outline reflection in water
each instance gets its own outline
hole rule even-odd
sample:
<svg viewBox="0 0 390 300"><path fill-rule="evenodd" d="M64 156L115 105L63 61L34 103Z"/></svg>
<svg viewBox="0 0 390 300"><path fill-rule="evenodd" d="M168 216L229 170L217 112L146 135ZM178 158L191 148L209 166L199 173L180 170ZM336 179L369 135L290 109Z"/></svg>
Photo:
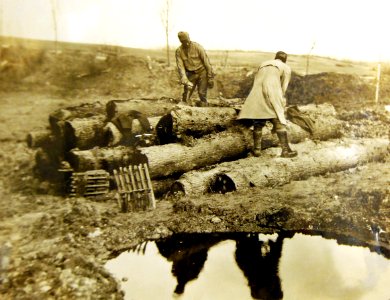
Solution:
<svg viewBox="0 0 390 300"><path fill-rule="evenodd" d="M186 283L197 278L202 269L207 258L208 249L222 240L220 236L211 235L206 237L203 235L194 235L191 239L186 236L174 236L161 241L156 242L157 247L161 255L173 262L172 267L172 273L177 279L177 285L174 291L177 294L182 294L184 291Z"/></svg>
<svg viewBox="0 0 390 300"><path fill-rule="evenodd" d="M176 235L158 242L140 246L137 253L126 253L107 263L106 268L118 277L129 278L123 285L126 299L171 299L177 297L184 299L384 299L390 299L388 288L390 281L390 261L362 247L339 246L334 239L328 240L321 237L283 232L273 236L240 233L224 234L204 234ZM124 268L128 268L128 273L123 273Z"/></svg>
<svg viewBox="0 0 390 300"><path fill-rule="evenodd" d="M281 288L280 279L278 273L278 266L282 251L283 241L287 234L285 233L280 233L275 241L263 241L259 239L258 234L252 234L236 238L236 249L235 256L237 264L244 273L248 281L251 292L251 296L255 299L283 299L283 294Z"/></svg>

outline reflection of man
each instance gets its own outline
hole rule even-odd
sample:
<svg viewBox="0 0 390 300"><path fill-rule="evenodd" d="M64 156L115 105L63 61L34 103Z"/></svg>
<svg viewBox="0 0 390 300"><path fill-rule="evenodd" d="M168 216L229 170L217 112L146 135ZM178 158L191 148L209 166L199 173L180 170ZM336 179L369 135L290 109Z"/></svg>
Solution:
<svg viewBox="0 0 390 300"><path fill-rule="evenodd" d="M252 125L254 126L253 135L254 144L253 149L253 154L258 157L261 153L262 129L268 120L273 124L281 144L282 150L281 157L292 157L297 156L297 152L290 149L288 141L286 125L287 124L284 112L286 105L285 93L289 83L291 75L291 68L286 64L287 58L287 54L281 51L276 53L275 59L266 61L261 64L255 77L252 89L247 98L237 118L243 120L247 119L252 120Z"/></svg>
<svg viewBox="0 0 390 300"><path fill-rule="evenodd" d="M208 255L208 249L217 243L221 240L219 237L206 237L202 235L196 235L189 238L187 237L173 236L164 240L156 242L158 248L161 255L167 258L168 261L172 261L172 273L177 279L177 285L174 292L176 294L183 294L184 292L185 286L188 282L197 278L203 268Z"/></svg>
<svg viewBox="0 0 390 300"><path fill-rule="evenodd" d="M243 236L236 239L236 248L235 257L238 265L246 277L251 290L251 294L254 299L282 299L283 297L280 280L278 273L278 266L281 255L284 238L291 235L280 233L276 241L275 242L271 241L266 242L260 241L257 234L253 234L249 236Z"/></svg>
<svg viewBox="0 0 390 300"><path fill-rule="evenodd" d="M181 83L184 85L184 90L182 98L183 102L188 102L194 89L197 88L201 106L208 106L207 97L207 89L214 87L213 76L213 70L206 52L200 44L191 41L188 32L179 32L178 35L181 45L176 51L176 61Z"/></svg>

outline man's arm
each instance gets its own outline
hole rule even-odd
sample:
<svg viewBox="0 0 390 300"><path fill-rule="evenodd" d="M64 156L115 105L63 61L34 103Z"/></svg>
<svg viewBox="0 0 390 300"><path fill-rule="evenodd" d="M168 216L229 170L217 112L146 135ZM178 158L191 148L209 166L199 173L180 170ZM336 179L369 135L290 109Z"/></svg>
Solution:
<svg viewBox="0 0 390 300"><path fill-rule="evenodd" d="M291 78L291 70L289 66L287 65L284 66L281 79L281 86L282 88L283 94L284 96L286 92Z"/></svg>
<svg viewBox="0 0 390 300"><path fill-rule="evenodd" d="M180 51L178 48L176 51L176 61L178 72L180 79L181 83L185 85L186 85L190 82L189 81L186 74L186 70L184 64L184 63L180 55Z"/></svg>
<svg viewBox="0 0 390 300"><path fill-rule="evenodd" d="M211 64L207 55L206 52L202 46L198 44L198 48L197 46L199 56L202 61L205 68L207 72L208 78L213 78L214 76L214 75Z"/></svg>

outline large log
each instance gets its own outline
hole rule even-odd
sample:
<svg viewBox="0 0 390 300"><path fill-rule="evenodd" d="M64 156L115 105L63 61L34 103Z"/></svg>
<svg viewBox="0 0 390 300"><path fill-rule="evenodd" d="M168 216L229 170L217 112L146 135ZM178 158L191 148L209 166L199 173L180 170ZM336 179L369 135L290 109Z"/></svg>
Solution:
<svg viewBox="0 0 390 300"><path fill-rule="evenodd" d="M91 149L97 146L102 147L110 145L118 145L118 141L122 136L112 123L106 121L105 117L100 115L88 118L78 118L71 120L65 121L64 126L64 137L67 150L75 148L82 150ZM135 134L141 134L143 130L138 120L134 120L132 131ZM161 117L153 117L148 119L154 129ZM107 126L109 123L114 126Z"/></svg>
<svg viewBox="0 0 390 300"><path fill-rule="evenodd" d="M105 146L104 135L105 116L101 115L97 116L93 116L89 118L76 118L72 120L68 120L64 122L64 135L65 143L67 150L75 148L82 150L93 148L95 146Z"/></svg>
<svg viewBox="0 0 390 300"><path fill-rule="evenodd" d="M119 146L110 148L106 147L102 148L95 148L88 150L81 150L73 149L68 153L66 158L73 170L77 172L81 172L91 170L95 170L102 169L111 172L121 166L127 166L130 164L134 164L147 163L147 157L136 149L132 147Z"/></svg>
<svg viewBox="0 0 390 300"><path fill-rule="evenodd" d="M43 128L45 129L38 129L27 134L26 139L27 146L34 149L42 147L47 147L53 143L54 137L50 129L49 129Z"/></svg>
<svg viewBox="0 0 390 300"><path fill-rule="evenodd" d="M240 123L236 120L240 106L232 107L198 107L182 106L180 105L175 108L168 114L163 117L157 125L157 134L162 143L163 144L175 141L185 141L185 138L189 136L193 136L197 138L207 134L224 130L227 128L236 126ZM336 112L334 108L331 104L323 104L319 105L312 104L304 106L300 106L299 109L313 119L322 122L327 118L336 116ZM321 125L317 125L316 127L324 127Z"/></svg>
<svg viewBox="0 0 390 300"><path fill-rule="evenodd" d="M113 146L119 145L122 138L122 135L118 128L113 124L113 123L109 122L104 126L103 130L104 132L104 145ZM132 132L135 134L140 134L144 133L144 131L139 121L135 119L133 122L132 128ZM160 121L161 117L149 117L148 120L150 124L153 128L153 133L155 134L158 122ZM155 143L159 142L156 140L151 141Z"/></svg>
<svg viewBox="0 0 390 300"><path fill-rule="evenodd" d="M179 138L183 135L188 135L198 137L216 131L220 131L224 130L230 126L232 126L237 116L237 111L235 108L227 107L194 107L182 105L177 105L168 115L164 117L164 123L160 122L157 126L161 132L165 134L171 139L174 137ZM161 135L160 133L158 138L163 139Z"/></svg>
<svg viewBox="0 0 390 300"><path fill-rule="evenodd" d="M247 152L250 143L247 139L247 135L240 132L225 131L216 134L197 139L191 147L177 143L149 147L140 149L142 153L148 157L150 169L150 174L152 178L163 177L196 169L225 160L234 159L241 156Z"/></svg>
<svg viewBox="0 0 390 300"><path fill-rule="evenodd" d="M177 104L173 101L167 100L145 100L129 99L127 100L113 100L109 101L106 105L106 114L108 119L110 119L119 113L127 113L133 110L139 111L148 117L165 115L169 113L173 108Z"/></svg>
<svg viewBox="0 0 390 300"><path fill-rule="evenodd" d="M288 159L279 157L280 152L274 148L270 148L265 151L261 157L253 157L237 160L233 162L225 162L210 168L203 170L192 171L183 175L172 185L172 192L193 195L210 192L219 193L224 193L251 187L265 187L281 185L285 184L293 180L297 180L331 172L335 172L355 167L368 161L377 160L382 158L389 153L389 141L385 139L376 138L378 139L366 139L356 140L348 139L320 142L306 141L298 145L294 145L299 154L296 158Z"/></svg>
<svg viewBox="0 0 390 300"><path fill-rule="evenodd" d="M158 146L154 146L140 149L148 158L152 177L166 176L177 173L182 173L220 162L235 159L246 155L249 150L252 149L253 141L251 130L237 126L228 130L193 140L191 146L175 143ZM330 116L328 117L318 116L314 125L314 136L295 124L288 122L290 142L295 143L301 142L307 139L314 138L320 140L325 140L340 137L341 133L341 126L342 122ZM279 145L279 141L276 135L272 133L270 127L265 127L262 142L263 149Z"/></svg>
<svg viewBox="0 0 390 300"><path fill-rule="evenodd" d="M252 147L253 140L251 131L237 126L237 127L221 132L203 137L199 139L194 139L191 146L176 143L142 148L139 150L149 159L150 173L152 178L166 177L175 174L179 174L224 161L232 160L245 156ZM112 156L109 162L117 162L123 157L129 156L129 147L116 147L114 148L96 148L89 151L72 150L70 156L72 160L70 162L73 168L80 170L100 169L101 161L108 157ZM315 124L316 139L324 140L340 136L340 122L332 117L327 118L319 116ZM289 123L289 132L290 140L294 142L300 142L312 136L297 125ZM278 145L278 139L268 126L264 131L262 147L264 149Z"/></svg>
<svg viewBox="0 0 390 300"><path fill-rule="evenodd" d="M62 108L57 110L53 112L49 115L49 122L51 129L55 135L60 136L62 135L63 128L65 121L70 120L77 118L87 118L100 115L103 116L105 115L104 105L99 102L95 102L93 103L85 103L81 105L72 107Z"/></svg>

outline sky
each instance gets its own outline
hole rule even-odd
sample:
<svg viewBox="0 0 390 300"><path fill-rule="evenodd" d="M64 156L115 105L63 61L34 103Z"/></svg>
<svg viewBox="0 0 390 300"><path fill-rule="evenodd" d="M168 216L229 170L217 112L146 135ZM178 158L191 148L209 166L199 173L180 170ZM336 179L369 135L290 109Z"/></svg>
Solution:
<svg viewBox="0 0 390 300"><path fill-rule="evenodd" d="M390 61L390 41L387 31L390 27L389 9L390 1L385 0L204 0L170 0L170 9L169 44L173 48L178 46L177 31L188 31L191 39L201 44L207 50L249 50L271 52L282 50L290 54L310 54L342 59L376 61ZM137 48L163 48L166 43L165 30L161 15L168 0L0 0L0 35L55 40L53 6L56 12L57 39L61 41L115 45Z"/></svg>

